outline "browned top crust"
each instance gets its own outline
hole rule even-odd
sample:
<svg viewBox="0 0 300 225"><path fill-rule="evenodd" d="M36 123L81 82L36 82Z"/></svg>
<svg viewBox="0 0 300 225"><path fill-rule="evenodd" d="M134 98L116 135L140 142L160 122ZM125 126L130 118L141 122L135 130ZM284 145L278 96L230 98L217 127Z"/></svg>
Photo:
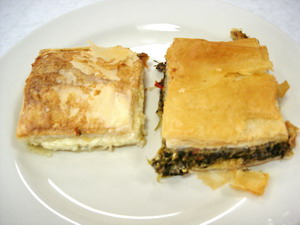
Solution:
<svg viewBox="0 0 300 225"><path fill-rule="evenodd" d="M26 81L26 85L24 91L24 99L16 134L18 138L33 136L57 135L70 136L74 136L83 134L123 133L132 130L132 118L134 111L134 105L137 101L139 90L142 80L142 75L145 64L144 60L139 58L137 54L126 48L119 46L108 48L104 48L91 44L90 47L73 48L63 49L49 49L41 50L38 56L32 66L32 71Z"/></svg>
<svg viewBox="0 0 300 225"><path fill-rule="evenodd" d="M256 39L243 39L231 42L211 42L201 39L176 38L166 54L167 66L167 87L162 124L162 135L166 142L167 147L171 148L194 147L211 147L215 148L219 146L251 146L273 141L284 141L288 139L288 133L277 103L278 91L278 85L275 77L265 72L273 67L268 55L267 47L259 45Z"/></svg>

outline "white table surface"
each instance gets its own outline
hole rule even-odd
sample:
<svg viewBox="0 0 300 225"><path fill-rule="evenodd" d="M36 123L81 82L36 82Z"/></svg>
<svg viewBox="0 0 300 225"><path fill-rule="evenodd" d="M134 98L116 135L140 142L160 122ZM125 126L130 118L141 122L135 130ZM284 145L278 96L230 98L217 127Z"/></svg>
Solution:
<svg viewBox="0 0 300 225"><path fill-rule="evenodd" d="M0 55L5 57L5 53L9 51L9 49L35 29L61 15L86 5L101 1L102 0L9 0L0 0ZM0 224L10 225L11 224L28 224L32 225L37 224L41 225L48 224L54 224L61 225L69 223L58 217L44 207L38 202L33 197L24 186L18 176L5 180L0 176L0 191L1 185L11 185L11 193L4 193L0 192L0 200L3 204L0 204ZM272 23L288 34L290 37L300 45L300 0L223 0L223 1L244 9L257 15ZM0 169L16 170L11 165L9 169L4 165L0 165ZM18 205L14 199L22 198L24 202Z"/></svg>
<svg viewBox="0 0 300 225"><path fill-rule="evenodd" d="M44 24L61 15L86 5L101 1L102 0L20 0L0 0L0 56L4 55L9 49L32 31ZM274 24L285 32L300 45L300 0L223 0L223 1L237 6L253 13Z"/></svg>

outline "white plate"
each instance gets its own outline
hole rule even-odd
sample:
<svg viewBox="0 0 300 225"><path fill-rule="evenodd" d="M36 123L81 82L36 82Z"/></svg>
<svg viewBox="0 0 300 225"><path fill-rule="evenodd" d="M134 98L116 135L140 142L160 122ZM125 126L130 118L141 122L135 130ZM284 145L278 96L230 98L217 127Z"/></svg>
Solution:
<svg viewBox="0 0 300 225"><path fill-rule="evenodd" d="M257 37L263 45L268 45L271 60L275 66L275 73L279 82L287 79L292 87L281 104L284 116L299 126L300 92L298 88L300 67L299 63L300 53L299 47L288 37L274 26L246 12L218 1L180 0L151 1L131 0L111 0L97 3L80 9L59 18L37 30L16 46L1 59L1 147L1 192L0 199L7 199L6 194L12 196L11 192L23 190L15 179L16 171L27 188L39 202L52 212L71 223L78 224L128 224L132 225L155 224L183 224L187 225L208 224L295 224L300 222L300 201L299 197L300 183L297 177L300 172L300 163L299 146L293 159L269 163L258 168L270 173L271 179L264 195L260 197L232 190L228 187L213 191L194 176L169 178L158 184L154 170L146 162L153 156L160 145L159 132L153 132L158 119L155 114L158 98L158 90L147 92L146 112L147 116L147 145L142 149L135 147L120 148L113 152L99 151L84 153L76 153L60 152L48 157L30 152L15 140L14 134L21 103L24 82L30 71L32 62L41 48L60 48L86 45L88 39L102 46L124 45L138 52L145 51L151 56L150 65L146 76L147 86L152 86L155 80L159 80L161 75L153 69L153 60L163 61L165 52L174 37L182 37L203 38L211 40L229 40L229 32L232 27L241 28L253 37ZM4 211L11 205L23 205L26 200L15 198L13 204L1 201L0 206ZM34 220L34 215L21 215L25 218ZM12 170L15 163L16 169Z"/></svg>

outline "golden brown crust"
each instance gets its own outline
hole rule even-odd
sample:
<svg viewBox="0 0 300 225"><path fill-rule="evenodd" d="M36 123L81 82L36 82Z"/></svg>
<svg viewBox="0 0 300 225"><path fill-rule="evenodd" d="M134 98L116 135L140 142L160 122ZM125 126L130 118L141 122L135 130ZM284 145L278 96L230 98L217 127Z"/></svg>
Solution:
<svg viewBox="0 0 300 225"><path fill-rule="evenodd" d="M286 121L285 123L288 130L289 138L289 143L292 148L294 148L296 145L296 139L298 134L299 128L294 125L289 121Z"/></svg>
<svg viewBox="0 0 300 225"><path fill-rule="evenodd" d="M247 39L248 37L245 33L241 32L243 31L239 29L232 29L230 33L231 38L232 40L236 40Z"/></svg>
<svg viewBox="0 0 300 225"><path fill-rule="evenodd" d="M89 47L62 49L49 49L41 50L39 55L32 65L32 71L26 81L26 85L24 91L24 99L16 134L18 138L23 138L35 136L63 136L72 137L87 134L104 134L108 132L112 134L119 134L130 132L132 128L132 122L135 105L138 104L140 86L143 85L143 71L145 62L137 57L137 54L125 48L119 46L112 48L100 48L98 53L93 52L96 45ZM113 117L120 119L117 122ZM110 98L110 102L104 98ZM121 55L120 60L117 54Z"/></svg>
<svg viewBox="0 0 300 225"><path fill-rule="evenodd" d="M251 146L273 141L283 141L288 139L288 133L277 104L277 96L278 84L274 77L264 71L272 69L272 64L269 59L267 50L265 46L259 46L255 39L245 39L232 42L211 42L200 39L194 39L176 38L167 52L166 58L167 62L167 77L168 81L167 92L164 109L162 128L162 136L166 141L167 147L173 148L180 147L201 147L234 146Z"/></svg>
<svg viewBox="0 0 300 225"><path fill-rule="evenodd" d="M233 177L230 182L231 187L242 191L247 191L257 195L263 195L266 187L268 184L269 179L269 175L260 171L246 171L238 170L233 172Z"/></svg>
<svg viewBox="0 0 300 225"><path fill-rule="evenodd" d="M228 171L210 171L202 172L197 174L199 179L200 179L207 185L213 189L219 188L220 187L229 182L232 188L237 189L243 191L247 191L257 195L262 195L264 192L269 180L269 175L260 171L238 170L230 170Z"/></svg>
<svg viewBox="0 0 300 225"><path fill-rule="evenodd" d="M137 55L142 62L144 67L148 68L146 67L148 67L147 63L149 59L149 56L145 53L141 53Z"/></svg>
<svg viewBox="0 0 300 225"><path fill-rule="evenodd" d="M289 89L290 87L289 83L286 81L284 81L284 82L278 85L278 96L279 98L283 98Z"/></svg>
<svg viewBox="0 0 300 225"><path fill-rule="evenodd" d="M264 46L257 46L255 39L248 39L229 42L211 42L201 39L175 38L172 45L167 52L166 57L169 76L181 74L190 74L190 76L196 75L205 78L212 75L232 73L236 72L244 74L244 73L248 74L254 72L270 70L273 66L272 63L269 59L267 48Z"/></svg>

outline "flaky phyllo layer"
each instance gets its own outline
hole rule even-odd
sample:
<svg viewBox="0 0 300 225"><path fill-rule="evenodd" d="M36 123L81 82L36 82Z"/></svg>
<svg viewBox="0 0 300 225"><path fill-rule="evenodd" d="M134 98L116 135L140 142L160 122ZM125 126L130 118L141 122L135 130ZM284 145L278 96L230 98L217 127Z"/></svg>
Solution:
<svg viewBox="0 0 300 225"><path fill-rule="evenodd" d="M29 144L53 150L90 150L95 147L108 148L115 146L134 144L143 145L144 139L144 115L143 111L144 95L143 74L148 56L144 54L138 54L120 46L108 48L99 47L92 43L90 47L63 49L50 49L42 50L32 65L32 71L26 81L24 92L24 99L17 130L17 137L23 139Z"/></svg>
<svg viewBox="0 0 300 225"><path fill-rule="evenodd" d="M269 58L267 47L259 45L257 40L253 38L241 39L229 42L212 42L201 39L176 38L166 54L166 63L163 105L162 124L162 131L163 145L156 156L151 162L157 173L163 176L186 174L191 170L214 169L234 169L263 163L273 159L283 158L291 153L295 137L291 134L296 132L296 128L285 122L281 114L277 99L284 95L284 85L280 86L273 75L267 72L274 68Z"/></svg>

